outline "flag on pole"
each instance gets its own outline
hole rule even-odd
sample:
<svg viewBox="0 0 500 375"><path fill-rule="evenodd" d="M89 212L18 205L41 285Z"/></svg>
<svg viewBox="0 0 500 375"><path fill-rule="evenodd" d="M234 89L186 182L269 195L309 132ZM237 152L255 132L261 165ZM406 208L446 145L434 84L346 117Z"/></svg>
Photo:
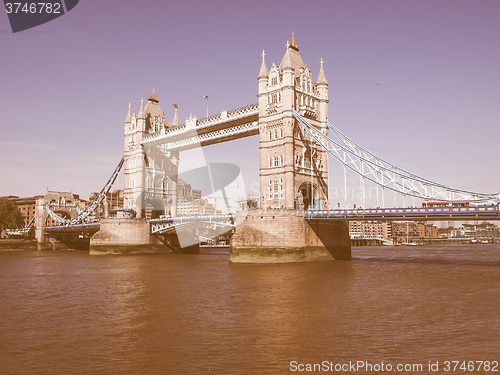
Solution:
<svg viewBox="0 0 500 375"><path fill-rule="evenodd" d="M208 112L209 114L208 107L208 95L206 94L204 94L204 99L206 99L207 110L207 114L206 116L208 119Z"/></svg>

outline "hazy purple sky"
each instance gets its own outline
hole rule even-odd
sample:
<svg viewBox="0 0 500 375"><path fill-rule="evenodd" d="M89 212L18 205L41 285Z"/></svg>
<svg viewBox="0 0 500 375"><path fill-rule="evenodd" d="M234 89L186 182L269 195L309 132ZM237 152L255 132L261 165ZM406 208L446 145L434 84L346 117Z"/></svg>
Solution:
<svg viewBox="0 0 500 375"><path fill-rule="evenodd" d="M137 114L141 98L147 98L154 87L169 121L173 116L172 104L179 103L181 123L191 113L204 117L206 110L203 94L209 94L211 114L257 102L257 77L264 48L268 65L281 62L287 40L293 31L303 59L317 78L320 58L324 59L330 94L330 121L364 147L407 170L432 180L455 187L489 193L500 192L499 156L500 122L500 0L430 0L224 1L155 1L81 0L77 7L63 17L28 31L12 34L6 14L0 12L0 179L0 195L42 195L46 189L78 192L83 198L102 187L123 153L123 129L129 101ZM247 187L258 181L258 138L254 137L206 148L208 161L232 161L243 169ZM331 186L344 184L337 177L340 167L331 160ZM183 152L181 159L188 160L191 154Z"/></svg>

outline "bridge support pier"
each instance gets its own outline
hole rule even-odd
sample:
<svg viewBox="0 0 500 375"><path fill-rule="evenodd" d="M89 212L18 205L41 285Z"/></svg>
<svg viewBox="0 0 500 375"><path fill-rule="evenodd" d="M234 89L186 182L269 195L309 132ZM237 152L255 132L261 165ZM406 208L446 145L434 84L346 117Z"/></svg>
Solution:
<svg viewBox="0 0 500 375"><path fill-rule="evenodd" d="M90 255L113 254L132 254L155 253L171 253L172 251L159 240L150 234L149 220L139 219L112 218L114 219L102 219L100 225L100 230L90 240Z"/></svg>
<svg viewBox="0 0 500 375"><path fill-rule="evenodd" d="M252 210L245 216L238 216L236 222L236 231L231 240L230 261L236 263L280 263L337 260L346 260L351 259L351 249L347 221L323 221L317 220L305 221L303 211L293 210Z"/></svg>

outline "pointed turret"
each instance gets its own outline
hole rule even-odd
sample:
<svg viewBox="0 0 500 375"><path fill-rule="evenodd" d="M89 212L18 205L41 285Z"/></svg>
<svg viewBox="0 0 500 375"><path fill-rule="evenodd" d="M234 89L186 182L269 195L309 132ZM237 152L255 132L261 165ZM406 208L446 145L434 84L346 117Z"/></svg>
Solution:
<svg viewBox="0 0 500 375"><path fill-rule="evenodd" d="M146 118L144 108L144 100L142 97L141 101L141 105L140 110L137 117L140 119L144 119Z"/></svg>
<svg viewBox="0 0 500 375"><path fill-rule="evenodd" d="M280 68L282 71L288 69L293 69L293 67L290 54L289 51L290 51L287 47L287 50L280 64ZM288 48L288 45L287 46Z"/></svg>
<svg viewBox="0 0 500 375"><path fill-rule="evenodd" d="M264 78L268 78L268 71L265 60L265 52L263 49L262 56L262 62L258 79Z"/></svg>
<svg viewBox="0 0 500 375"><path fill-rule="evenodd" d="M173 106L175 110L174 118L172 122L173 127L174 126L178 126L179 125L178 116L178 106L179 105L175 104Z"/></svg>
<svg viewBox="0 0 500 375"><path fill-rule="evenodd" d="M292 32L292 38L286 42L286 47L287 49L279 67L282 72L286 69L295 69L295 76L299 75L300 68L305 66L299 53L299 49L297 44L294 38L294 34Z"/></svg>
<svg viewBox="0 0 500 375"><path fill-rule="evenodd" d="M127 116L125 122L125 124L130 124L131 122L131 103L129 103L129 107Z"/></svg>
<svg viewBox="0 0 500 375"><path fill-rule="evenodd" d="M324 62L322 58L321 57L320 64L320 69L317 82L318 85L328 85L323 66Z"/></svg>

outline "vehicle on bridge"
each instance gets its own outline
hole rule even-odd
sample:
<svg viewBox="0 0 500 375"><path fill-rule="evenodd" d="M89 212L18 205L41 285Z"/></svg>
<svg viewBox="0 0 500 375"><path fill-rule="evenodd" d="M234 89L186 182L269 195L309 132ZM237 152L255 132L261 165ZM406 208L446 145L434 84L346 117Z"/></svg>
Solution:
<svg viewBox="0 0 500 375"><path fill-rule="evenodd" d="M458 202L438 201L425 201L422 203L422 207L427 207L431 208L436 207L469 207L471 203L467 202Z"/></svg>

